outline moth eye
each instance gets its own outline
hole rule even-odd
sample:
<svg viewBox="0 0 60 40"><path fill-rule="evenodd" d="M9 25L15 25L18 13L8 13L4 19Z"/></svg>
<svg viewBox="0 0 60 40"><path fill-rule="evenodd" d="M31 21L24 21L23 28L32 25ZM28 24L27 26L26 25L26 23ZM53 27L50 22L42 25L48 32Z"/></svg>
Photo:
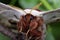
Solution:
<svg viewBox="0 0 60 40"><path fill-rule="evenodd" d="M31 14L30 20L32 20L34 18Z"/></svg>
<svg viewBox="0 0 60 40"><path fill-rule="evenodd" d="M30 20L34 19L32 18L34 17L30 17Z"/></svg>

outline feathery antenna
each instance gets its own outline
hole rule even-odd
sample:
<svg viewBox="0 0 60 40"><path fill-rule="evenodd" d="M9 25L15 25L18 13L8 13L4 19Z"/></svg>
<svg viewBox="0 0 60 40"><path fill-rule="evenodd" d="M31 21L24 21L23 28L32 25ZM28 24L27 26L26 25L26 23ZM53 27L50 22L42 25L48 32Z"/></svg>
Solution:
<svg viewBox="0 0 60 40"><path fill-rule="evenodd" d="M38 9L41 4L40 2L39 4L38 4L31 9L30 13L33 11L31 10Z"/></svg>

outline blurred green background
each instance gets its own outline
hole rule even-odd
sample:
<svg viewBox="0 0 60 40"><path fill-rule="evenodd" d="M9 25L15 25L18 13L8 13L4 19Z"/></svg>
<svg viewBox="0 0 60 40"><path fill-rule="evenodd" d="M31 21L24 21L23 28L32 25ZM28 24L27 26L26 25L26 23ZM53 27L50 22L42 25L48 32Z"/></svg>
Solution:
<svg viewBox="0 0 60 40"><path fill-rule="evenodd" d="M52 10L55 9L60 8L60 0L0 0L0 2L10 5L16 6L23 9L30 8L31 8L38 4L38 3L42 3L42 4L39 8L39 10L46 11ZM60 22L53 22L55 23L51 23L46 26L48 26L47 29L47 33L46 31L47 35L46 33L47 37L46 35L46 40L60 40ZM7 37L0 33L0 40L9 40L11 39Z"/></svg>

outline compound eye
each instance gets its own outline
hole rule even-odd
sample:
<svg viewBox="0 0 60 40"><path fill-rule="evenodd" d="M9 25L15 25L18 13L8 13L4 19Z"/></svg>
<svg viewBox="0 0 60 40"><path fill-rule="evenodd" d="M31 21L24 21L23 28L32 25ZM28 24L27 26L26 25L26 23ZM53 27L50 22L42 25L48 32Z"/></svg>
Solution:
<svg viewBox="0 0 60 40"><path fill-rule="evenodd" d="M34 18L31 14L30 20L33 20Z"/></svg>

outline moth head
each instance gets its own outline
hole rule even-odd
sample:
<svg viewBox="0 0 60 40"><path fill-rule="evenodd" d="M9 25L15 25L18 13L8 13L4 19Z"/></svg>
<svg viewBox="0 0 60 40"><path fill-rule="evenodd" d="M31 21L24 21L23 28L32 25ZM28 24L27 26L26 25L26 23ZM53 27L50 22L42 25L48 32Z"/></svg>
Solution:
<svg viewBox="0 0 60 40"><path fill-rule="evenodd" d="M28 22L30 22L30 20L34 20L33 19L37 21L38 20L40 19L41 21L42 15L40 13L42 12L35 9L39 9L38 8L41 4L40 2L39 4L30 9L27 9L23 10L26 14L21 17L22 21L19 22L26 21L26 22L24 25L28 25L29 24L25 24ZM40 17L40 15L41 15L41 16Z"/></svg>

